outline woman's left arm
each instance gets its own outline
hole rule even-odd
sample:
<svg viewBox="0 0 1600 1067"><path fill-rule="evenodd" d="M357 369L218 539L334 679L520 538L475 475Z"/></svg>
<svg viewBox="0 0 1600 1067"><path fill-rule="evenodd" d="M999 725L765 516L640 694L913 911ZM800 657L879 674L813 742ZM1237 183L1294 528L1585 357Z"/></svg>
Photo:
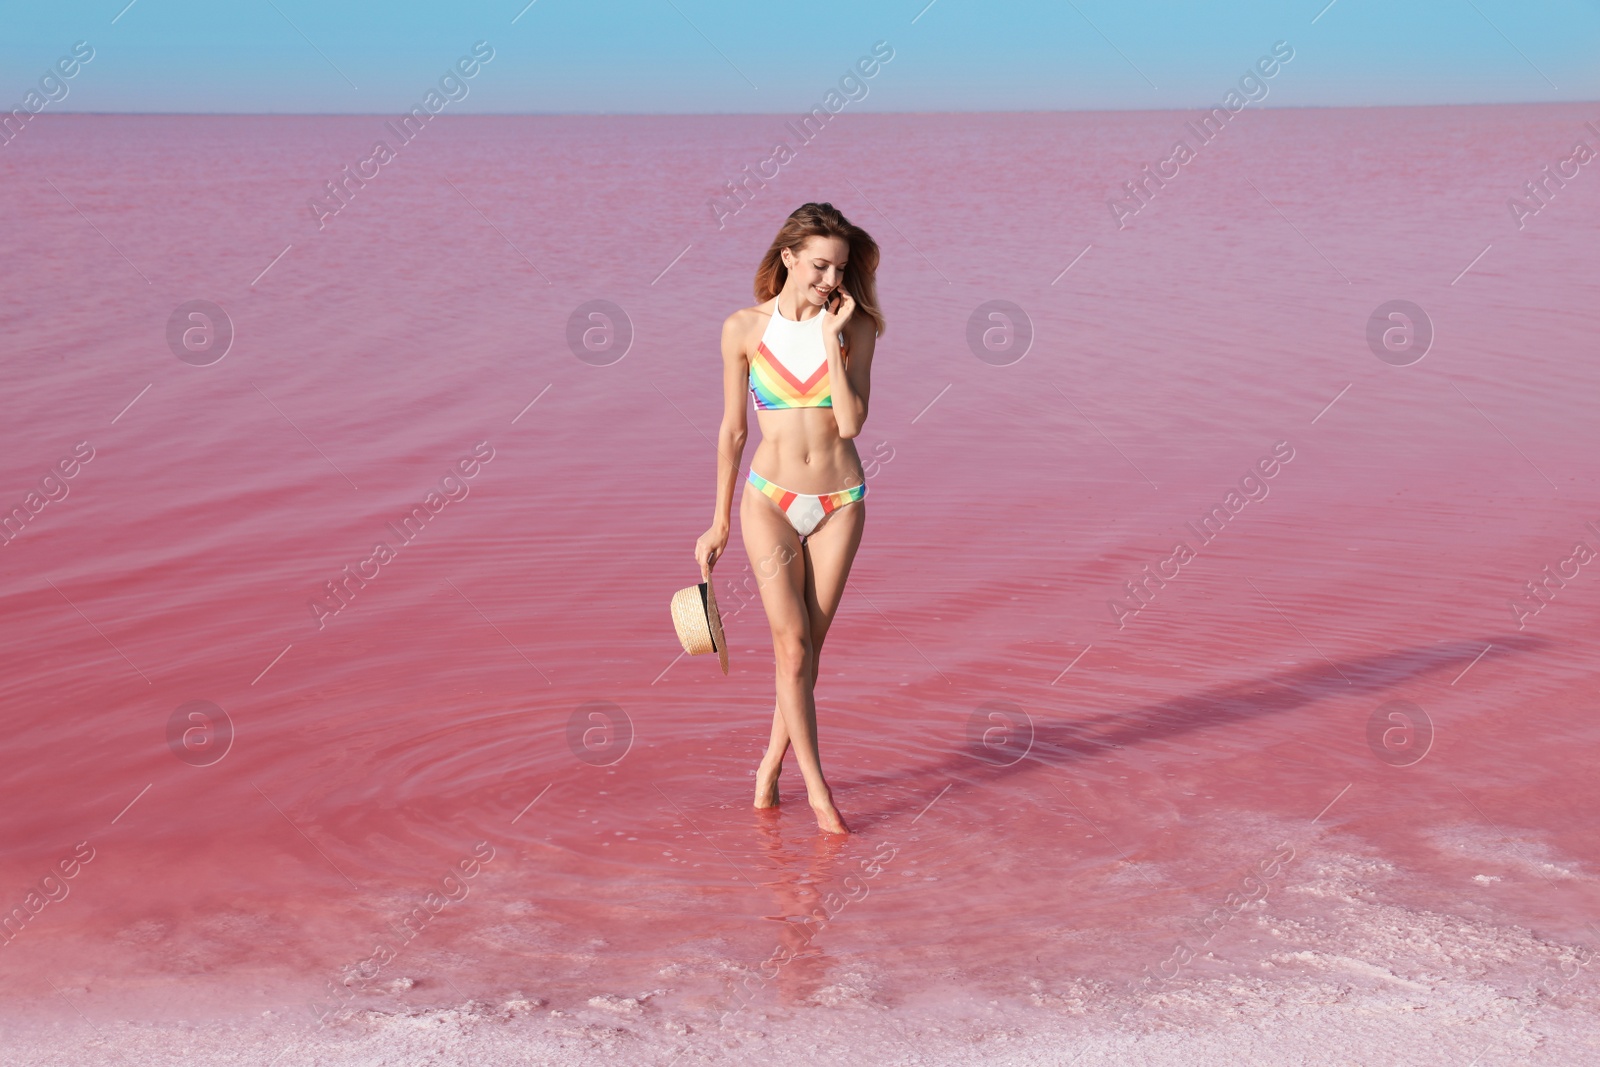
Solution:
<svg viewBox="0 0 1600 1067"><path fill-rule="evenodd" d="M843 325L845 344L841 348L838 328L825 328L825 340L830 376L830 390L834 414L841 438L850 439L859 435L867 417L870 388L870 373L876 338L874 324L870 318L850 316Z"/></svg>

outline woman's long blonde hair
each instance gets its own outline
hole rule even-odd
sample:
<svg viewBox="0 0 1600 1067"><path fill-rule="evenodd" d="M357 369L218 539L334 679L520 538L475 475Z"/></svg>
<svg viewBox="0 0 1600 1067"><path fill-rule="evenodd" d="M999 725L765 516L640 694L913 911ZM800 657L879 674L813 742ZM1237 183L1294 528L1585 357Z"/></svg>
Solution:
<svg viewBox="0 0 1600 1067"><path fill-rule="evenodd" d="M846 241L849 250L843 285L856 303L858 311L872 320L879 336L884 334L886 326L882 312L877 305L875 275L880 256L878 245L865 230L851 223L830 203L811 203L803 205L788 216L761 262L755 275L754 292L758 303L771 299L780 292L789 272L782 262L781 250L787 248L796 255L809 237L835 237Z"/></svg>

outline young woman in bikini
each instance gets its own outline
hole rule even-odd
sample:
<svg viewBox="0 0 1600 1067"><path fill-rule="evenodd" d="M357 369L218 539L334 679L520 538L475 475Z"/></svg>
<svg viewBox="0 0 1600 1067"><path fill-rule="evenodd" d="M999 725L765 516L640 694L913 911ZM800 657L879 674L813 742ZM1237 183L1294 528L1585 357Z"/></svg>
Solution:
<svg viewBox="0 0 1600 1067"><path fill-rule="evenodd" d="M696 561L708 565L720 557L730 535L732 502L747 436L746 390L753 396L761 435L740 504L741 533L771 629L776 667L776 703L769 746L757 769L754 804L759 809L779 804L777 782L786 753L792 747L820 828L831 833L849 833L836 808L819 759L814 689L823 642L837 609L865 524L865 476L854 442L867 418L871 360L885 322L876 302L875 275L880 253L873 239L828 203L807 203L788 216L755 273L756 305L735 312L723 323L724 413L719 434L717 488L713 525L695 543Z"/></svg>

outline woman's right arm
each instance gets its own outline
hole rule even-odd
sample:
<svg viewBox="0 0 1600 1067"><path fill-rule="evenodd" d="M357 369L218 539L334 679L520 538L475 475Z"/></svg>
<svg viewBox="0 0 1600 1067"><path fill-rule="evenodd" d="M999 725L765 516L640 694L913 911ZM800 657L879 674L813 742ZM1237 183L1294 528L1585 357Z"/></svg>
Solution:
<svg viewBox="0 0 1600 1067"><path fill-rule="evenodd" d="M694 556L699 563L710 564L720 559L730 535L732 505L747 436L747 391L749 371L745 345L748 323L744 312L736 312L724 322L721 340L724 393L724 410L717 441L717 485L712 526L697 540Z"/></svg>

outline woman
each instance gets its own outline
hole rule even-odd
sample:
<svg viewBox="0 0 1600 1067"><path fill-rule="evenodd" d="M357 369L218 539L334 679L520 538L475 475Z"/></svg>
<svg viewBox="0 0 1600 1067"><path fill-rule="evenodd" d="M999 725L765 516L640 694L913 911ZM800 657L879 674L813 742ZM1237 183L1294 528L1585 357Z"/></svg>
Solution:
<svg viewBox="0 0 1600 1067"><path fill-rule="evenodd" d="M819 828L832 833L850 833L834 805L818 754L814 689L822 644L838 606L865 524L865 473L853 442L867 417L871 360L885 321L876 305L875 276L880 251L871 237L827 203L807 203L788 217L759 265L755 281L756 305L731 314L721 330L725 408L720 430L715 522L695 544L696 561L708 566L721 555L729 536L732 500L747 436L746 389L754 396L761 436L739 507L743 542L754 569L772 634L776 666L776 702L770 744L756 771L755 808L778 805L777 782L786 753L792 745Z"/></svg>

